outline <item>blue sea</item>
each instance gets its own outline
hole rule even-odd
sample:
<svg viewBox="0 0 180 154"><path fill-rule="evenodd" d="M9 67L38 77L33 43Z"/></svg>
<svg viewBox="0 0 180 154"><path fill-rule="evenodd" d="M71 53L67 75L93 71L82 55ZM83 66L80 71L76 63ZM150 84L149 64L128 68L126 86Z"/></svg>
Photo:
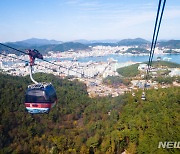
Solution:
<svg viewBox="0 0 180 154"><path fill-rule="evenodd" d="M85 57L77 59L78 62L90 62L88 61L97 62L107 62L109 58L113 58L113 59L118 61L119 63L123 63L131 61L134 62L147 62L149 58L149 56L147 55L126 55L114 54L110 54L110 55L95 57ZM154 55L153 60L154 61L158 60L157 59L157 57L161 57L162 60L173 62L180 64L180 54L163 54L161 55L157 54L159 55ZM70 61L74 59L72 58L46 58L46 60L53 61L63 61L68 60ZM12 65L15 63L14 62L9 62L11 61L7 62L3 62L3 64L8 65ZM36 61L40 61L42 60L38 60ZM170 59L167 59L168 58Z"/></svg>
<svg viewBox="0 0 180 154"><path fill-rule="evenodd" d="M96 62L104 62L108 61L109 58L113 58L113 59L118 61L120 63L129 62L127 61L138 62L144 62L148 61L149 57L148 55L124 55L114 54L110 54L110 55L95 57L85 57L77 59L78 62L87 62L91 61ZM159 55L154 55L153 60L154 61L158 60L157 59L157 57L161 57L161 61L162 60L178 63L180 64L180 54L161 54L163 55L157 54ZM66 58L62 59L56 58L49 58L46 60L54 60L58 61L58 60L62 61L67 60L74 60L71 58Z"/></svg>

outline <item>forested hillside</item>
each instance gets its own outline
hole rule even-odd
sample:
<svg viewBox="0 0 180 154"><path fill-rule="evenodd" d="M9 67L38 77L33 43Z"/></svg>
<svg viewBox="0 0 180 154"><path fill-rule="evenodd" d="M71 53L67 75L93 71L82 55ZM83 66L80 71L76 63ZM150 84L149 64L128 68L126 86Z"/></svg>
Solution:
<svg viewBox="0 0 180 154"><path fill-rule="evenodd" d="M180 117L178 111L180 100L180 88L176 88L174 87L166 89L152 90L147 91L147 101L143 101L140 99L142 92L138 91L134 97L129 93L115 98L106 97L102 98L96 98L92 99L88 97L85 84L75 81L72 82L65 79L63 80L52 75L42 74L36 74L34 79L48 82L52 82L57 92L58 100L56 107L51 110L49 114L30 115L25 110L23 103L25 90L30 81L29 77L13 77L8 75L0 74L0 153L48 153L56 154L61 153L97 153L101 154L106 153L120 153L125 150L131 153L179 153L178 149L158 149L158 145L159 141L179 141L180 128L178 126Z"/></svg>
<svg viewBox="0 0 180 154"><path fill-rule="evenodd" d="M134 65L127 66L120 68L117 69L117 72L124 77L134 77L140 73L140 71L138 69L139 64L132 64Z"/></svg>

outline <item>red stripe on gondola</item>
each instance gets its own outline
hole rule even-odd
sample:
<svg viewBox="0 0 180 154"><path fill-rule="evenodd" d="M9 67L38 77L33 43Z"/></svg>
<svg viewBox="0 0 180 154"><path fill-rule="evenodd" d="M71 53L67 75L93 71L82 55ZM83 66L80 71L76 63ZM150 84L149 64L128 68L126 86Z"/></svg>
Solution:
<svg viewBox="0 0 180 154"><path fill-rule="evenodd" d="M26 108L27 107L29 107L32 108L30 107L35 108L51 108L51 105L53 104L43 103L25 103Z"/></svg>

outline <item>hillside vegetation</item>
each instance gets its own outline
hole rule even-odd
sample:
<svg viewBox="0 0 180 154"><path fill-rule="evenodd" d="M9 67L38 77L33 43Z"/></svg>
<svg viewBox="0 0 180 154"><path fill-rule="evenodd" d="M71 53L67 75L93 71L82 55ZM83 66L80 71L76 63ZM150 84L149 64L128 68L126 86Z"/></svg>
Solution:
<svg viewBox="0 0 180 154"><path fill-rule="evenodd" d="M118 86L123 84L127 86L131 83L130 80L117 76L107 76L107 77L103 79L103 83L109 85L111 85L115 87L119 87Z"/></svg>
<svg viewBox="0 0 180 154"><path fill-rule="evenodd" d="M139 74L139 70L138 69L139 64L135 64L128 66L117 69L117 72L124 77L134 77Z"/></svg>
<svg viewBox="0 0 180 154"><path fill-rule="evenodd" d="M140 72L138 69L139 64L135 64L128 66L117 69L117 72L124 77L133 77L137 76ZM162 67L173 68L180 68L180 64L175 63L167 61L153 61L152 63L152 67L158 68ZM148 62L144 62L147 64L148 64Z"/></svg>
<svg viewBox="0 0 180 154"><path fill-rule="evenodd" d="M144 48L128 48L126 52L128 53L135 54L148 53L149 53L149 50L148 50Z"/></svg>
<svg viewBox="0 0 180 154"><path fill-rule="evenodd" d="M126 150L131 153L179 153L178 149L158 149L158 143L166 141L179 141L180 128L178 126L180 116L178 111L179 107L180 94L180 88L172 88L147 91L147 101L142 101L141 96L142 92L140 91L136 93L135 97L128 93L122 96L114 98L109 97L103 98L98 98L90 99L87 94L86 87L83 83L76 81L71 82L65 79L65 80L60 79L52 75L37 73L34 79L41 81L52 82L57 92L58 102L56 106L51 110L49 114L31 115L26 112L23 104L24 98L24 93L27 86L30 82L29 77L13 77L8 75L0 74L0 153L20 153L47 154L51 153L55 154L62 153L79 153L83 154L88 153L108 153L106 154L120 153Z"/></svg>
<svg viewBox="0 0 180 154"><path fill-rule="evenodd" d="M163 67L165 66L169 68L180 68L180 64L167 61L153 61L152 64L152 66L157 68L158 67L164 66ZM147 62L146 61L146 63L147 63Z"/></svg>

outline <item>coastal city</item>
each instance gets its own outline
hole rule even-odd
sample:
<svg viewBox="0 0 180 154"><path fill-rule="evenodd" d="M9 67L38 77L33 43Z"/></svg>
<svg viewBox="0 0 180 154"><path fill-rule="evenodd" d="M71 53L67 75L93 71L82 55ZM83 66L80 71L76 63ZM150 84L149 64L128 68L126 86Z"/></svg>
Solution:
<svg viewBox="0 0 180 154"><path fill-rule="evenodd" d="M91 50L79 50L77 51L71 50L64 52L59 52L49 51L43 58L50 61L57 65L53 65L46 62L40 60L36 60L35 64L36 64L33 68L33 73L42 72L46 73L50 73L60 77L60 78L64 78L68 76L70 80L78 79L80 81L86 84L88 93L90 97L100 96L101 97L106 96L110 96L114 97L125 93L125 92L134 90L138 88L143 88L144 82L143 78L145 75L147 69L147 65L137 61L136 62L132 61L120 62L110 57L105 61L92 61L91 58L96 58L100 57L101 58L105 56L112 55L116 57L121 56L130 56L134 55L139 56L148 55L148 53L139 53L137 50L139 46L119 46L115 47L107 46L96 46L91 48ZM8 57L0 55L0 70L7 72L12 75L17 76L24 76L29 75L29 68L25 62L29 60L29 55L22 55L18 56L14 54L8 54ZM133 65L138 63L138 71L142 73L140 75L133 78L131 78L131 84L127 85L123 84L116 86L108 85L103 82L108 76L123 77L123 75L119 74L117 70L124 67ZM173 77L174 76L180 76L180 68L169 68L169 76ZM160 55L166 55L165 51L170 50L167 48L156 48L155 54ZM167 68L155 68L151 70L155 77L158 71L163 71L163 69L167 70ZM158 84L155 80L154 82L150 81L149 84L154 88L158 88ZM171 58L166 57L162 59L159 56L159 60L171 61ZM89 58L89 61L85 62L78 61L81 58ZM180 49L172 49L175 51L180 53ZM128 51L133 48L133 53ZM174 82L174 84L179 86L179 84ZM147 50L151 50L148 47Z"/></svg>

